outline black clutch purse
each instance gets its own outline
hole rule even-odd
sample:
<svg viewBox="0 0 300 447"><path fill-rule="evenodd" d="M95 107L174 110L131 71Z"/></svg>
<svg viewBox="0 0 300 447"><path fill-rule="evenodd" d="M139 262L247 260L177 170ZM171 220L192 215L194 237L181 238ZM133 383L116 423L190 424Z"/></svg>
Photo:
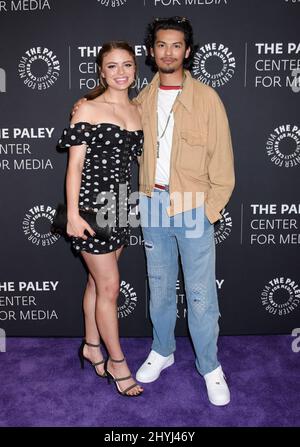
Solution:
<svg viewBox="0 0 300 447"><path fill-rule="evenodd" d="M96 219L97 213L93 210L79 209L79 213L82 218L87 222L96 233L95 238L108 242L110 238L112 230L111 226L107 225L103 227L98 226ZM65 204L58 204L53 220L51 227L51 232L59 234L67 237L67 208Z"/></svg>

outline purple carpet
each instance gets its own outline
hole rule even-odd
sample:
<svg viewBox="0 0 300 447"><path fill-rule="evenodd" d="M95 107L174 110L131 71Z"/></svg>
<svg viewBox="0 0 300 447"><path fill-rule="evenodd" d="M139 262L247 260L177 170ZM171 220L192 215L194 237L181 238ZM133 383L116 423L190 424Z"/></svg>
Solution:
<svg viewBox="0 0 300 447"><path fill-rule="evenodd" d="M81 371L77 351L80 339L50 338L8 338L5 353L0 353L1 366L0 377L1 388L0 399L0 427L261 427L265 426L292 427L299 426L300 414L300 353L294 353L291 348L292 336L224 336L219 338L219 358L226 373L231 391L231 403L225 407L214 407L208 402L204 383L194 367L194 355L188 338L178 338L174 365L163 372L159 380L151 384L146 384L143 396L136 398L123 397L117 393L114 386L97 377L90 365L86 363L86 368ZM123 348L133 372L135 372L148 354L151 344L150 338L127 338L122 340Z"/></svg>

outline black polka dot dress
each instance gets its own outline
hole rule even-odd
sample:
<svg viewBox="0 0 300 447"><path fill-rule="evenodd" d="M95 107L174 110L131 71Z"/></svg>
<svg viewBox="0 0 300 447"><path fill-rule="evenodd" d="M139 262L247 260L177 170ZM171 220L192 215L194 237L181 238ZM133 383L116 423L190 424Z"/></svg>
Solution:
<svg viewBox="0 0 300 447"><path fill-rule="evenodd" d="M104 241L90 236L86 241L80 238L72 237L72 245L76 252L84 251L94 254L102 254L114 251L122 246L128 244L130 233L130 227L128 221L129 208L128 203L128 198L131 191L131 163L142 153L143 139L143 130L129 131L115 124L103 123L94 125L86 122L80 122L65 128L57 146L62 149L77 145L87 145L86 153L82 173L79 200L79 208L90 209L97 211L104 209L112 216L116 216L114 222L111 236L109 241ZM110 201L105 200L109 191ZM102 203L107 206L102 208Z"/></svg>

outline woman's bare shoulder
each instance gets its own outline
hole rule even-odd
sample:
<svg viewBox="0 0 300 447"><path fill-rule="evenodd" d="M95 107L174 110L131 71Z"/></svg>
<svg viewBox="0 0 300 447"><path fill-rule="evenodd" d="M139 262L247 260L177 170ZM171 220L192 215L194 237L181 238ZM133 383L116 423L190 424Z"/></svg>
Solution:
<svg viewBox="0 0 300 447"><path fill-rule="evenodd" d="M85 100L80 104L75 113L72 117L71 124L75 124L78 122L87 122L93 124L95 121L95 114L100 111L104 106L105 103L101 101L97 100Z"/></svg>

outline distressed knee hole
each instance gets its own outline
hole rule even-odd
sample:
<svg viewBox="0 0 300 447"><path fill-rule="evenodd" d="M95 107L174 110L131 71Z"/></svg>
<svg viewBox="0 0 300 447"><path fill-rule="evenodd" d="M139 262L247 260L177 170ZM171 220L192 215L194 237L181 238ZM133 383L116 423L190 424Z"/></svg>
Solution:
<svg viewBox="0 0 300 447"><path fill-rule="evenodd" d="M152 242L147 242L145 241L144 243L145 249L150 250L151 250L155 247L154 246Z"/></svg>
<svg viewBox="0 0 300 447"><path fill-rule="evenodd" d="M205 310L207 303L206 294L206 290L205 286L201 285L194 286L189 292L190 302L193 308L198 312L202 312Z"/></svg>
<svg viewBox="0 0 300 447"><path fill-rule="evenodd" d="M159 268L155 268L151 267L153 268L149 269L148 274L149 280L161 281L162 277L161 273L161 269ZM155 283L155 285L159 285L161 284Z"/></svg>
<svg viewBox="0 0 300 447"><path fill-rule="evenodd" d="M167 285L167 277L161 272L164 272L164 266L154 266L152 265L148 270L148 277L152 287L159 288L163 288L165 289Z"/></svg>
<svg viewBox="0 0 300 447"><path fill-rule="evenodd" d="M148 277L149 275L149 279L155 280L159 280L159 281L161 280L161 276L157 274L149 274Z"/></svg>
<svg viewBox="0 0 300 447"><path fill-rule="evenodd" d="M196 298L192 300L191 304L194 310L198 313L203 313L205 311L206 307L206 303L205 299L199 299Z"/></svg>

